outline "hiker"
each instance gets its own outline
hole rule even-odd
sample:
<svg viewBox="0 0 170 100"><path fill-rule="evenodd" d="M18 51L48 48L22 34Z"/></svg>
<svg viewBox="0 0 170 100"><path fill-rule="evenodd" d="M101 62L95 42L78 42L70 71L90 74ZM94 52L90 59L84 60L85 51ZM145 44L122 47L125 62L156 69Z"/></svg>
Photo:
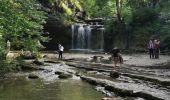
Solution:
<svg viewBox="0 0 170 100"><path fill-rule="evenodd" d="M150 59L154 59L154 43L152 39L151 38L148 44L148 47L149 51Z"/></svg>
<svg viewBox="0 0 170 100"><path fill-rule="evenodd" d="M154 40L154 47L155 59L159 59L160 46L160 41L158 40Z"/></svg>
<svg viewBox="0 0 170 100"><path fill-rule="evenodd" d="M58 47L59 51L59 59L62 59L62 55L64 50L64 48L60 43Z"/></svg>
<svg viewBox="0 0 170 100"><path fill-rule="evenodd" d="M114 62L114 67L117 67L118 61L120 65L120 67L123 62L123 59L120 52L120 51L121 50L116 47L114 47L111 51L113 60Z"/></svg>

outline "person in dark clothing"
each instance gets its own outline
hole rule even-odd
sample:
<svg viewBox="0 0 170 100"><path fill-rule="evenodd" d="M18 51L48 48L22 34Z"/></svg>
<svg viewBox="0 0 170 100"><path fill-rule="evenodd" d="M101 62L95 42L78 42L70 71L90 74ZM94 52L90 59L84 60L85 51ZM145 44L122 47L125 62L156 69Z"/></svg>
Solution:
<svg viewBox="0 0 170 100"><path fill-rule="evenodd" d="M155 59L159 59L160 46L160 41L159 40L155 40L154 43L155 55Z"/></svg>
<svg viewBox="0 0 170 100"><path fill-rule="evenodd" d="M123 62L123 59L120 52L120 51L121 50L116 47L114 48L111 50L112 56L114 62L114 66L117 67L117 63L119 62L120 63L120 67Z"/></svg>

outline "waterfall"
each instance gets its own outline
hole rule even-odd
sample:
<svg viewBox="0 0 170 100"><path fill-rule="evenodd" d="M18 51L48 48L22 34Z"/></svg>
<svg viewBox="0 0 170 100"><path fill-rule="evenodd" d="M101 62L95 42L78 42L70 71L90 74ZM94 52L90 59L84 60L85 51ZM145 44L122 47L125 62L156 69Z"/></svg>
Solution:
<svg viewBox="0 0 170 100"><path fill-rule="evenodd" d="M100 20L88 20L87 23L76 23L71 26L72 32L72 37L71 44L72 42L71 50L74 51L83 51L90 52L88 51L92 52L101 51L99 52L103 51L104 45L104 31L105 29L101 21L103 20L98 19Z"/></svg>
<svg viewBox="0 0 170 100"><path fill-rule="evenodd" d="M86 29L87 39L87 48L90 49L91 49L91 28L89 24L87 27L86 25Z"/></svg>
<svg viewBox="0 0 170 100"><path fill-rule="evenodd" d="M85 30L83 26L84 25L80 25L78 29L77 40L77 48L80 49L84 49L85 47Z"/></svg>
<svg viewBox="0 0 170 100"><path fill-rule="evenodd" d="M100 49L103 50L104 46L104 31L105 29L104 28L100 28L101 32L101 44L99 45L101 45Z"/></svg>
<svg viewBox="0 0 170 100"><path fill-rule="evenodd" d="M72 49L74 49L74 34L75 26L73 25L71 26L72 32Z"/></svg>

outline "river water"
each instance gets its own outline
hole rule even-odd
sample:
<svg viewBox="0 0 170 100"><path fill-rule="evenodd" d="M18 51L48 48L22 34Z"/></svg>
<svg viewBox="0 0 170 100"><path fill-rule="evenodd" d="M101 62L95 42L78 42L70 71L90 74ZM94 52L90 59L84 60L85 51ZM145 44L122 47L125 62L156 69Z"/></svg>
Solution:
<svg viewBox="0 0 170 100"><path fill-rule="evenodd" d="M23 77L8 78L1 80L0 81L0 100L102 100L100 99L104 96L99 92L98 92L94 89L93 89L91 85L80 80L68 79L70 80L61 80L59 79L49 83L50 82L44 82L43 80L39 79L32 80L22 76Z"/></svg>
<svg viewBox="0 0 170 100"><path fill-rule="evenodd" d="M70 72L74 73L75 71L71 69L70 68L70 67L64 64L51 64L49 65L44 67L45 70L40 71L26 72L12 73L8 75L7 76L5 79L0 79L0 100L101 100L102 96L103 98L104 96L101 92L97 92L91 85L87 83L82 81L78 76L77 78L74 74L73 78L69 79L60 79L59 80L58 75L55 74L55 71ZM28 76L31 72L32 73L36 74L39 78L40 79L29 79Z"/></svg>

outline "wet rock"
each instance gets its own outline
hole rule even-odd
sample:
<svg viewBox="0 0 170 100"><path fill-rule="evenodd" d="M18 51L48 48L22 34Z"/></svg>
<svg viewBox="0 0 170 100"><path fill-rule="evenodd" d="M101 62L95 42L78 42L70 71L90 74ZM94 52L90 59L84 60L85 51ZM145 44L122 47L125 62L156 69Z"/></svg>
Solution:
<svg viewBox="0 0 170 100"><path fill-rule="evenodd" d="M110 77L114 78L118 78L120 75L121 74L115 71L111 71L113 72L110 72Z"/></svg>
<svg viewBox="0 0 170 100"><path fill-rule="evenodd" d="M77 76L81 76L80 72L76 72L75 75Z"/></svg>
<svg viewBox="0 0 170 100"><path fill-rule="evenodd" d="M124 76L126 76L132 78L143 80L153 82L159 84L163 86L170 86L170 81L165 79L153 77L151 77L143 75L130 74L128 73L129 74L123 73L121 74Z"/></svg>
<svg viewBox="0 0 170 100"><path fill-rule="evenodd" d="M54 70L47 70L47 69L42 72L46 73L50 73Z"/></svg>
<svg viewBox="0 0 170 100"><path fill-rule="evenodd" d="M37 69L39 70L45 70L45 69L40 67L40 68Z"/></svg>
<svg viewBox="0 0 170 100"><path fill-rule="evenodd" d="M106 97L105 97L100 100L115 100L117 99Z"/></svg>
<svg viewBox="0 0 170 100"><path fill-rule="evenodd" d="M109 91L113 91L118 95L123 97L128 96L133 96L133 91L131 90L122 89L117 87L115 87L111 85L108 85L104 88Z"/></svg>
<svg viewBox="0 0 170 100"><path fill-rule="evenodd" d="M101 60L105 57L101 56L93 56L93 61L97 62L101 62Z"/></svg>
<svg viewBox="0 0 170 100"><path fill-rule="evenodd" d="M73 76L71 74L63 73L59 75L58 78L63 79L71 78Z"/></svg>
<svg viewBox="0 0 170 100"><path fill-rule="evenodd" d="M22 70L45 70L42 68L40 68L33 65L29 63L24 63L20 64Z"/></svg>
<svg viewBox="0 0 170 100"><path fill-rule="evenodd" d="M87 74L97 74L99 72L95 71L87 71Z"/></svg>
<svg viewBox="0 0 170 100"><path fill-rule="evenodd" d="M33 61L34 64L39 65L44 65L44 62L41 61L37 59Z"/></svg>
<svg viewBox="0 0 170 100"><path fill-rule="evenodd" d="M95 79L94 80L90 78L85 76L81 76L80 78L85 81L86 81L91 84L94 85L98 86L96 85L104 86L105 84L105 82L100 82L99 80Z"/></svg>
<svg viewBox="0 0 170 100"><path fill-rule="evenodd" d="M39 77L37 75L33 74L29 74L28 78L33 79L38 79Z"/></svg>
<svg viewBox="0 0 170 100"><path fill-rule="evenodd" d="M60 62L60 66L62 66L66 65L65 62Z"/></svg>
<svg viewBox="0 0 170 100"><path fill-rule="evenodd" d="M21 57L24 59L35 59L36 57L29 51L24 51L21 53Z"/></svg>
<svg viewBox="0 0 170 100"><path fill-rule="evenodd" d="M113 92L117 95L123 97L139 97L143 98L147 100L169 100L169 95L168 95L165 93L160 91L159 93L157 89L149 88L151 87L146 87L142 85L135 84L129 83L120 83L111 81L104 79L100 79L92 77L82 76L81 75L81 79L88 82L89 83L93 85L97 85L104 86L107 91ZM153 92L150 92L151 91Z"/></svg>
<svg viewBox="0 0 170 100"><path fill-rule="evenodd" d="M64 74L64 73L60 71L56 71L55 74L59 75Z"/></svg>
<svg viewBox="0 0 170 100"><path fill-rule="evenodd" d="M59 61L47 60L43 62L50 63L61 63Z"/></svg>
<svg viewBox="0 0 170 100"><path fill-rule="evenodd" d="M66 65L76 67L78 66L78 64L73 62L66 62Z"/></svg>

